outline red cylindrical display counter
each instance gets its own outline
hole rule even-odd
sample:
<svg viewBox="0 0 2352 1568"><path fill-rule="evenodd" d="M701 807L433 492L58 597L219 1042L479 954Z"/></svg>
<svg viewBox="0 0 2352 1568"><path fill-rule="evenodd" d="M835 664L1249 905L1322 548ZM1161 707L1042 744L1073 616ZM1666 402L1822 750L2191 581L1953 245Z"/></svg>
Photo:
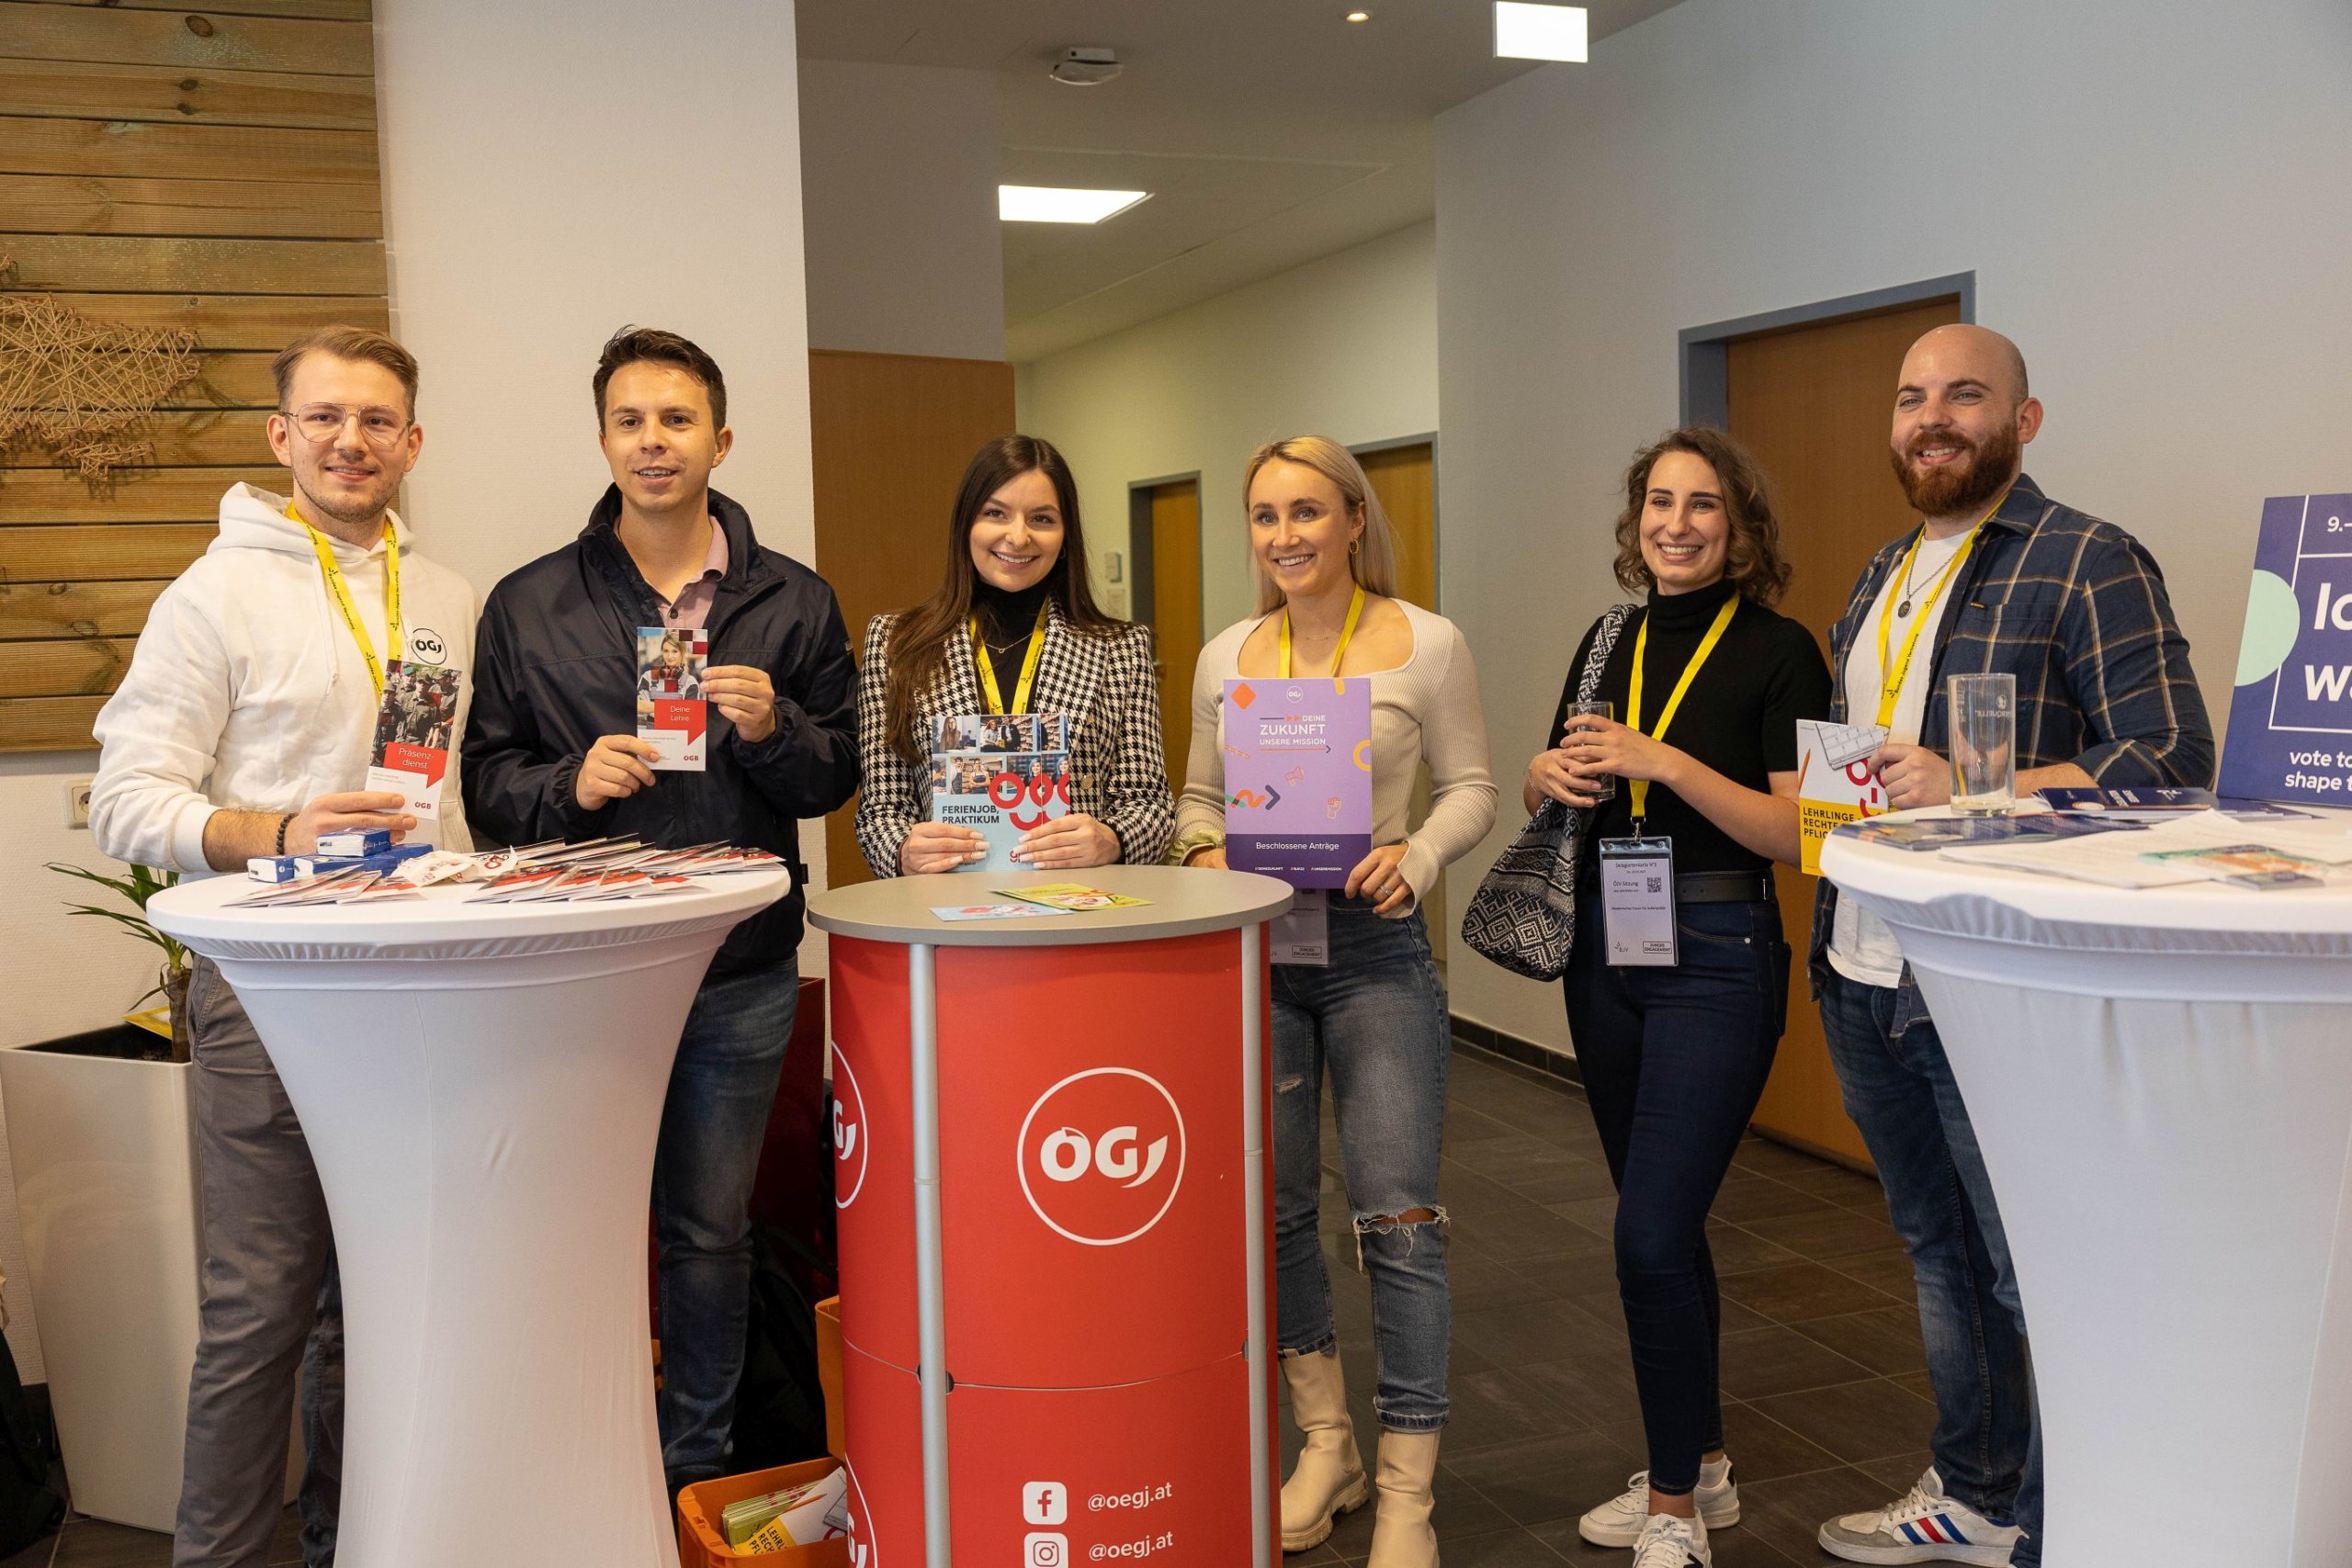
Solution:
<svg viewBox="0 0 2352 1568"><path fill-rule="evenodd" d="M1161 867L1100 867L1080 874L1086 885L1149 900L1123 909L989 921L944 921L931 909L1046 875L894 878L815 896L809 917L831 935L837 1179L853 1546L856 1568L1149 1563L1155 1568L1267 1568L1279 1559L1268 1280L1266 920L1288 907L1290 888L1267 877Z"/></svg>

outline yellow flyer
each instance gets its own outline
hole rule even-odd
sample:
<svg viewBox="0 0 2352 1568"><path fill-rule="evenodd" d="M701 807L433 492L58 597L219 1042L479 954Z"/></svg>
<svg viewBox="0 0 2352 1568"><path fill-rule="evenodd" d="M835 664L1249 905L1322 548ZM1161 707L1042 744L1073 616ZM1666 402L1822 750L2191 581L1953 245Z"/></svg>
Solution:
<svg viewBox="0 0 2352 1568"><path fill-rule="evenodd" d="M1796 723L1800 758L1798 791L1802 840L1802 869L1807 875L1819 875L1821 845L1838 824L1886 813L1890 808L1871 759L1890 734L1883 726L1847 725L1800 719Z"/></svg>

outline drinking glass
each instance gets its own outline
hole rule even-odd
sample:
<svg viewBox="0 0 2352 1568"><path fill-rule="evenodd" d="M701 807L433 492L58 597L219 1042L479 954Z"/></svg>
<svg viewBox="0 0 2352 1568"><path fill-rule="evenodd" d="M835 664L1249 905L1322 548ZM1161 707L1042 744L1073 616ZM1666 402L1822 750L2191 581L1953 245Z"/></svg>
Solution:
<svg viewBox="0 0 2352 1568"><path fill-rule="evenodd" d="M1602 773L1580 775L1584 793L1600 800L1613 798L1617 789L1617 781L1614 775ZM1614 719L1613 702L1606 700L1574 700L1569 704L1568 714L1571 718L1579 716L1595 716L1611 721Z"/></svg>
<svg viewBox="0 0 2352 1568"><path fill-rule="evenodd" d="M2009 812L2015 804L2017 700L2015 676L2011 673L1954 674L1948 679L1948 698L1951 721L1951 807L1959 815L1991 815Z"/></svg>

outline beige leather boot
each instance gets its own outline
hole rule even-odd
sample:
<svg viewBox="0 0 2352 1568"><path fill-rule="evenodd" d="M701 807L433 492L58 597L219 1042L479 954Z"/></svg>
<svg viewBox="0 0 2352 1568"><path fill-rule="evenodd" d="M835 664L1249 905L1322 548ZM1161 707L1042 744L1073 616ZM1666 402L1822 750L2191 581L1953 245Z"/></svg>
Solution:
<svg viewBox="0 0 2352 1568"><path fill-rule="evenodd" d="M1281 1492L1282 1546L1284 1551L1306 1551L1329 1538L1335 1516L1361 1507L1369 1500L1370 1487L1347 1410L1340 1359L1336 1353L1281 1357L1279 1363L1288 1387L1294 1421L1307 1441Z"/></svg>
<svg viewBox="0 0 2352 1568"><path fill-rule="evenodd" d="M1439 1568L1438 1542L1430 1520L1434 1505L1433 1485L1439 1446L1439 1433L1382 1430L1377 1448L1378 1509L1367 1568Z"/></svg>

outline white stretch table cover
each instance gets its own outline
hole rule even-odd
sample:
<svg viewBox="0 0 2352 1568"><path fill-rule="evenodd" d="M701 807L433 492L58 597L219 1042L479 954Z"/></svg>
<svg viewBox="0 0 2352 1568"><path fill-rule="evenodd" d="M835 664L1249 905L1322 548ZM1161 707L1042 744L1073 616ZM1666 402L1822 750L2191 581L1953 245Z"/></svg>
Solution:
<svg viewBox="0 0 2352 1568"><path fill-rule="evenodd" d="M1840 834L1825 846L1823 874L1894 928L1941 1033L1988 1167L2014 1257L2032 1344L2044 1431L2050 1568L2151 1568L2221 1562L2324 1568L2352 1562L2352 887L2267 892L2202 884L2133 891L2065 881L1862 843Z"/></svg>
<svg viewBox="0 0 2352 1568"><path fill-rule="evenodd" d="M655 1135L679 1033L710 958L733 925L785 896L790 879L780 870L719 877L661 899L534 905L466 905L463 889L432 888L422 901L289 909L223 908L256 885L238 876L186 884L155 896L148 912L156 925L218 964L253 1018L303 1123L334 1221L345 1295L347 1406L338 1562L345 1568L470 1563L675 1568L677 1558L655 1427L646 1283L648 1205Z"/></svg>

